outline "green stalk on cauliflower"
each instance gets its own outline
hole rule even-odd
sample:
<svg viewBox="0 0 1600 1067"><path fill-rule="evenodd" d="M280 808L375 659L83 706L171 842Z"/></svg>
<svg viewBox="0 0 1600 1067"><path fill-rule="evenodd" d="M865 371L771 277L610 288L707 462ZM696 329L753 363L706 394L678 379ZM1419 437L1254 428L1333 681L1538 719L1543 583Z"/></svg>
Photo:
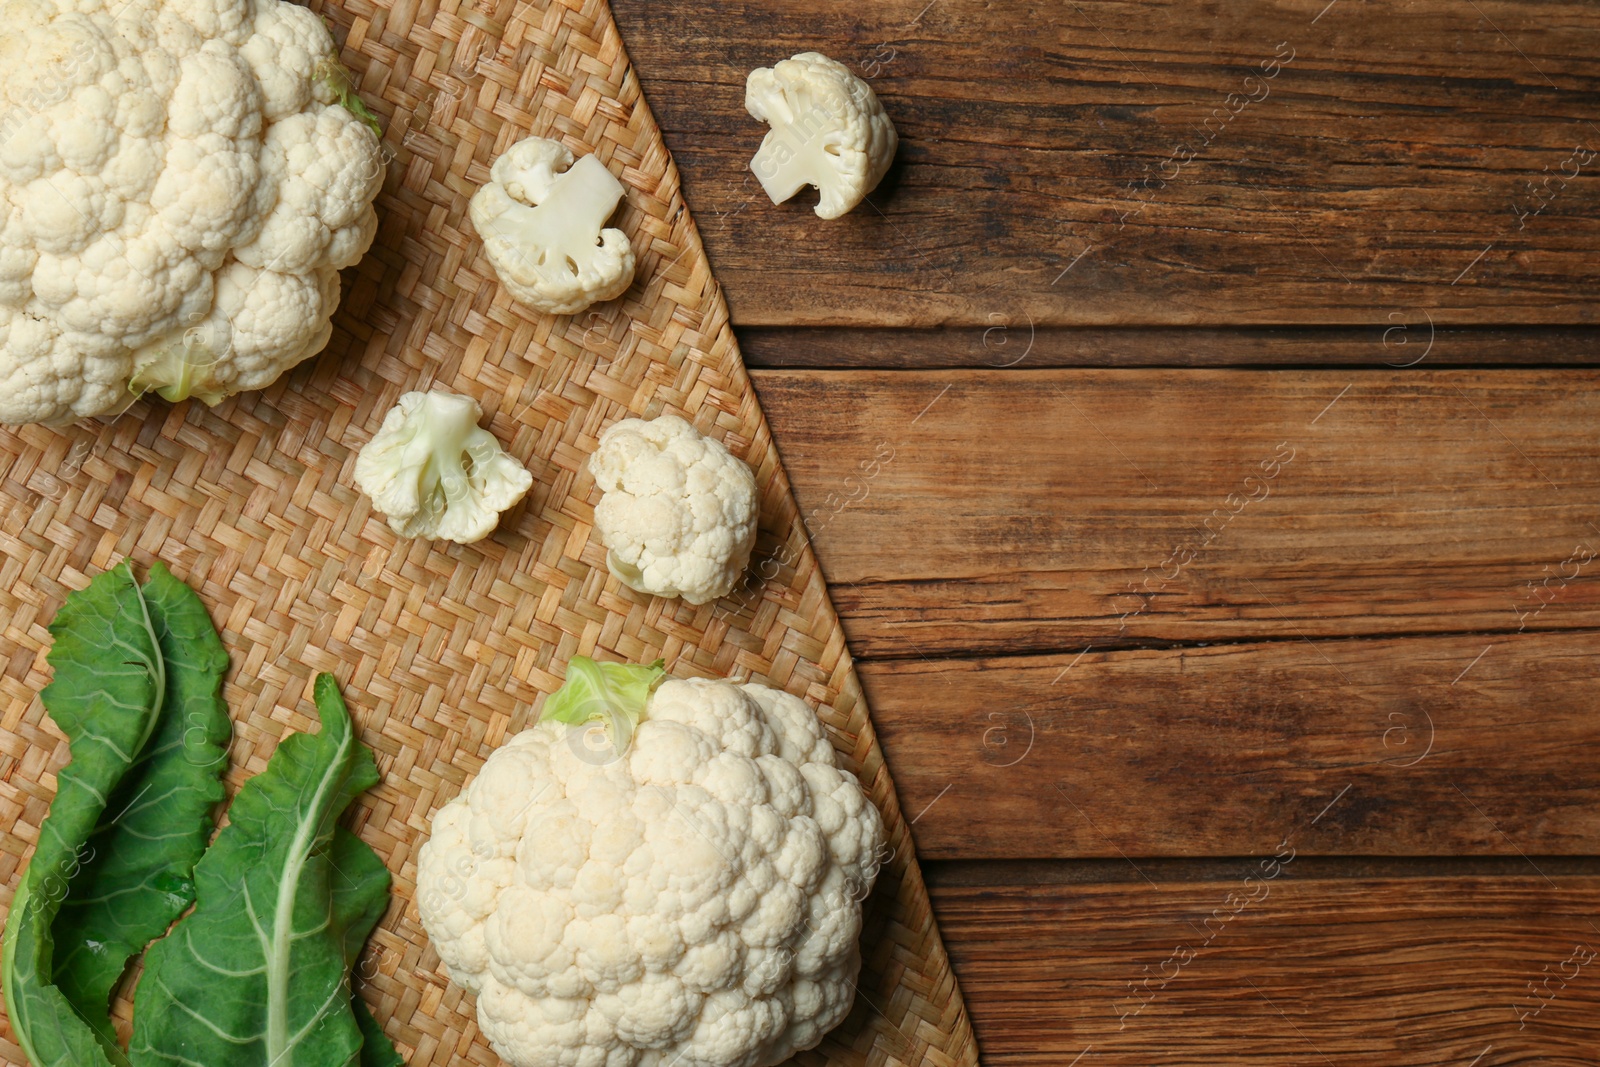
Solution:
<svg viewBox="0 0 1600 1067"><path fill-rule="evenodd" d="M587 727L599 723L583 733L581 742L593 753L620 754L628 750L635 728L644 717L651 692L665 679L664 660L659 659L648 665L634 665L598 662L587 656L575 656L569 661L565 684L545 704L541 720Z"/></svg>
<svg viewBox="0 0 1600 1067"><path fill-rule="evenodd" d="M381 139L384 131L381 120L365 103L355 89L348 70L334 56L328 56L318 65L317 78L332 90L339 105L345 108L367 125L376 138Z"/></svg>

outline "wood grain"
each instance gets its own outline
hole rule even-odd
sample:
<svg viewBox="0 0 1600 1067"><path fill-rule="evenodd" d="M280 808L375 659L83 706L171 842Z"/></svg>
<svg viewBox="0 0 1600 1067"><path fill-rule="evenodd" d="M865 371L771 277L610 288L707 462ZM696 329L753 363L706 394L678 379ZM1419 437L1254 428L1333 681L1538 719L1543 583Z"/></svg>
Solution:
<svg viewBox="0 0 1600 1067"><path fill-rule="evenodd" d="M989 1065L1104 1067L1361 1064L1388 1067L1499 1067L1518 1063L1569 1067L1592 1064L1600 1004L1600 937L1592 917L1600 910L1600 878L1538 876L1387 879L1302 879L1293 860L1267 881L1259 859L1241 862L1231 878L1212 882L1147 884L1139 880L1109 884L932 885L933 896Z"/></svg>
<svg viewBox="0 0 1600 1067"><path fill-rule="evenodd" d="M1430 855L1600 854L1600 770L1591 756L1600 738L1595 691L1595 631L1486 638L1482 635L1351 641L1289 639L1266 643L972 660L919 659L860 663L860 673L920 856L933 859L1213 856L1259 854L1290 833L1307 854L1426 856Z"/></svg>
<svg viewBox="0 0 1600 1067"><path fill-rule="evenodd" d="M984 326L1003 318L1038 325L1329 323L1388 326L1390 313L1429 311L1438 323L1592 323L1600 241L1600 134L1591 117L1600 74L1592 46L1600 10L1575 0L1536 4L1483 0L1418 7L1401 1L1249 0L1226 4L1093 0L1064 4L923 0L655 4L617 0L618 17L683 179L737 325ZM897 164L869 204L834 224L817 221L805 196L774 208L746 168L764 130L742 110L746 72L803 49L820 49L868 76L903 137Z"/></svg>
<svg viewBox="0 0 1600 1067"><path fill-rule="evenodd" d="M1504 632L1600 627L1600 469L1594 462L1600 374L1588 369L1426 370L1264 371L1020 370L1003 373L760 371L754 376L855 652L865 657L958 656L1172 643L1473 631Z"/></svg>
<svg viewBox="0 0 1600 1067"><path fill-rule="evenodd" d="M1229 5L1092 0L1050 5L962 0L614 3L716 266L755 378L860 668L988 1064L1495 1066L1592 1063L1600 989L1600 774L1593 770L1600 502L1594 457L1596 322L1600 188L1593 175L1596 8L1576 3L1243 0ZM904 140L898 164L868 206L831 225L813 218L807 197L773 208L745 169L763 131L741 109L746 71L812 47L852 64L880 93ZM1261 860L1286 847L1297 857L1263 883ZM1536 1015L1529 983L1560 990Z"/></svg>
<svg viewBox="0 0 1600 1067"><path fill-rule="evenodd" d="M1600 362L1600 330L1585 326L1453 327L1434 324L1424 312L1395 312L1378 325L1366 327L1030 327L1025 320L999 315L980 326L946 329L818 327L748 327L736 331L747 366L755 368L822 369L965 369L977 372L1058 367L1319 367L1335 365L1389 370L1462 366L1587 365Z"/></svg>

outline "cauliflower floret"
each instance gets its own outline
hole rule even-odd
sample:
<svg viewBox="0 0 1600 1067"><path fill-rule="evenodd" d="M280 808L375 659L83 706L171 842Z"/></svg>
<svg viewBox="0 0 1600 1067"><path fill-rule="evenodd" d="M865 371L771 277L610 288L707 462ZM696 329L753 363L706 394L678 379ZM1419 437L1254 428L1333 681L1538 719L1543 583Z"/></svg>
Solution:
<svg viewBox="0 0 1600 1067"><path fill-rule="evenodd" d="M251 67L261 88L265 119L275 121L299 112L317 95L316 90L325 83L316 81L320 65L329 56L323 41L326 26L314 12L294 4L271 3L262 5L256 17L255 34L240 47L240 54ZM322 94L324 103L332 103L331 87Z"/></svg>
<svg viewBox="0 0 1600 1067"><path fill-rule="evenodd" d="M532 474L504 451L494 437L476 424L483 413L474 399L438 390L406 393L388 413L380 429L356 456L355 481L398 535L409 538L430 537L468 544L485 538L497 525L501 513L518 503L532 485Z"/></svg>
<svg viewBox="0 0 1600 1067"><path fill-rule="evenodd" d="M122 350L99 335L64 331L42 318L0 307L0 346L11 361L10 374L2 376L6 392L0 396L0 415L10 406L27 409L53 407L80 400L110 409L129 400L126 388L126 355Z"/></svg>
<svg viewBox="0 0 1600 1067"><path fill-rule="evenodd" d="M758 68L748 75L745 104L750 116L771 126L750 166L773 203L785 202L806 185L817 187L820 197L814 213L825 220L840 217L857 206L885 175L897 151L897 133L872 89L842 64L816 52L804 52L768 68Z"/></svg>
<svg viewBox="0 0 1600 1067"><path fill-rule="evenodd" d="M748 563L757 533L758 503L754 476L747 464L732 456L720 442L703 436L681 417L666 415L653 420L627 419L610 426L602 435L588 466L604 495L595 508L595 528L607 551L608 568L620 581L639 592L666 597L679 597L698 606L729 593Z"/></svg>
<svg viewBox="0 0 1600 1067"><path fill-rule="evenodd" d="M139 392L154 389L171 401L196 396L212 404L240 390L263 387L325 346L338 297L337 270L360 260L376 233L375 198L385 171L370 116L349 92L327 27L316 14L283 0L156 0L110 5L72 0L0 0L0 240L0 324L0 397L0 423L55 421L120 411Z"/></svg>
<svg viewBox="0 0 1600 1067"><path fill-rule="evenodd" d="M235 260L217 272L210 313L176 340L165 339L142 348L134 355L137 368L130 385L133 393L152 388L173 399L192 396L213 405L232 393L263 388L280 377L287 358L291 366L323 349L331 334L331 317L340 297L338 271L326 266L304 274L288 274L258 269Z"/></svg>
<svg viewBox="0 0 1600 1067"><path fill-rule="evenodd" d="M263 144L262 169L273 181L277 199L262 220L257 238L233 252L241 263L282 273L304 273L320 266L341 269L358 261L374 237L377 221L371 202L382 179L382 171L371 167L359 147L371 132L355 115L343 108L325 108L316 113L300 112L273 124Z"/></svg>
<svg viewBox="0 0 1600 1067"><path fill-rule="evenodd" d="M470 217L497 276L514 299L540 312L562 315L575 314L595 303L619 297L633 282L636 258L624 232L604 226L624 196L623 186L597 158L588 155L577 160L560 142L534 136L518 142L493 162L490 181L479 189L469 204Z"/></svg>
<svg viewBox="0 0 1600 1067"><path fill-rule="evenodd" d="M545 703L542 721L491 755L475 782L434 816L432 835L418 853L418 901L422 921L452 980L478 996L478 1022L495 1050L512 1067L573 1067L648 1064L688 1067L769 1067L815 1044L849 1012L859 965L860 902L875 877L884 839L882 820L853 777L839 768L815 713L796 697L766 687L705 680L663 680L661 667L623 666L573 657L565 686ZM598 750L584 735L620 719L632 721L627 744ZM518 855L508 877L498 857ZM780 781L781 805L766 785Z"/></svg>

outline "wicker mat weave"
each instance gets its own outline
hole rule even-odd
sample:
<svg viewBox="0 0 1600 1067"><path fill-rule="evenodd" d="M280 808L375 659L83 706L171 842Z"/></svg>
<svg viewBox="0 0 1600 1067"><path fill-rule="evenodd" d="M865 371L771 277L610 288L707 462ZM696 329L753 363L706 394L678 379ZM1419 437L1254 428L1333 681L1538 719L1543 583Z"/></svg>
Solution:
<svg viewBox="0 0 1600 1067"><path fill-rule="evenodd" d="M117 420L0 431L0 709L0 884L13 887L68 753L35 696L46 682L47 622L67 592L128 554L141 566L160 558L203 594L233 656L226 696L236 721L229 789L260 770L285 732L307 729L311 677L335 672L385 776L356 811L355 827L395 871L395 899L360 970L366 996L412 1066L498 1062L477 1031L471 999L447 983L420 926L412 897L417 849L436 809L462 789L492 749L530 721L574 653L642 662L662 655L679 676L749 674L820 704L840 752L870 786L896 850L868 904L860 993L850 1018L802 1064L976 1064L976 1048L848 652L668 155L603 1L351 1L325 7L362 94L385 119L390 160L374 250L346 276L346 296L328 351L267 390L216 407L140 402ZM595 490L583 464L601 429L622 416L679 412L752 463L763 490L763 533L751 586L703 609L637 595L611 579L590 529ZM599 154L629 189L619 221L639 255L639 279L624 300L571 319L522 314L497 287L465 218L467 201L496 153L532 132ZM536 474L534 490L491 539L470 548L397 540L352 485L355 454L402 392L435 384L477 397L496 436ZM0 1059L24 1062L7 1029L0 1037Z"/></svg>

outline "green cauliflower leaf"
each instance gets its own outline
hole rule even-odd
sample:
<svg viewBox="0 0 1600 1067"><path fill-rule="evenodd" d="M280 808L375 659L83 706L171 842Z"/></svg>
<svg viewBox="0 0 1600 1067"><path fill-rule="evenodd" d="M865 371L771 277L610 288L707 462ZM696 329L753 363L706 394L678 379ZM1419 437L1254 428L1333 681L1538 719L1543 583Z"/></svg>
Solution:
<svg viewBox="0 0 1600 1067"><path fill-rule="evenodd" d="M102 826L120 784L138 762L158 724L169 684L157 624L127 562L68 597L49 627L54 640L48 659L55 676L41 695L47 712L68 737L71 760L57 775L57 794L39 831L38 844L14 896L7 920L0 972L9 1019L23 1052L35 1067L120 1067L128 1061L103 1036L109 1028L108 1003L75 1003L55 981L55 922L77 877L86 865L107 862L90 841L111 847L116 832ZM121 973L128 957L108 957L104 965ZM83 982L74 987L80 997L95 983Z"/></svg>
<svg viewBox="0 0 1600 1067"><path fill-rule="evenodd" d="M230 823L195 868L196 908L146 952L145 972L136 994L130 1058L135 1067L170 1067L178 1062L249 1067L326 1067L366 1062L362 1050L367 1039L353 1005L349 970L366 936L387 905L389 875L374 853L335 822L354 798L379 780L371 752L361 745L333 677L321 674L314 687L321 731L284 738L265 771L246 782L229 809Z"/></svg>
<svg viewBox="0 0 1600 1067"><path fill-rule="evenodd" d="M651 691L665 678L664 660L659 659L647 666L597 662L590 657L578 655L570 659L564 684L545 704L541 718L579 726L595 718L608 718L616 714L626 715L634 724L643 719Z"/></svg>
<svg viewBox="0 0 1600 1067"><path fill-rule="evenodd" d="M110 997L131 959L162 934L194 900L192 873L214 830L214 808L225 796L221 779L231 727L221 690L229 659L204 605L193 591L158 562L151 568L142 592L165 668L165 704L147 746L109 797L108 815L89 838L86 857L70 886L55 925L54 981L100 1036L109 1057L120 1057L108 1012Z"/></svg>

